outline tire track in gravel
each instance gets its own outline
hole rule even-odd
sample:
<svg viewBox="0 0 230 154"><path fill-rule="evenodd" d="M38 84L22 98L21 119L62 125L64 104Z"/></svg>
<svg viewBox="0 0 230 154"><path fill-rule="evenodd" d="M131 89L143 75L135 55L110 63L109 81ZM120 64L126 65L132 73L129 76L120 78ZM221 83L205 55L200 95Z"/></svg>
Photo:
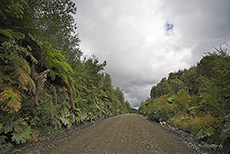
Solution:
<svg viewBox="0 0 230 154"><path fill-rule="evenodd" d="M77 135L61 143L45 152L45 154L63 154L67 153L86 154L139 154L148 153L155 154L153 153L162 154L190 154L194 153L182 145L173 138L172 135L167 132L157 125L154 124L144 118L140 115L132 114L126 114L107 119L100 122L89 128Z"/></svg>

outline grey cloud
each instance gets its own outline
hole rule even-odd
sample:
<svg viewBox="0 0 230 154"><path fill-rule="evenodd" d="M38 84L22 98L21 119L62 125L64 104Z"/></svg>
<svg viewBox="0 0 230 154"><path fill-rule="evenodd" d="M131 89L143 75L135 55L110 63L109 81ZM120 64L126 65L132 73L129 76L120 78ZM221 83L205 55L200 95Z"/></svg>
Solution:
<svg viewBox="0 0 230 154"><path fill-rule="evenodd" d="M167 14L168 18L172 20L175 25L175 29L181 33L183 40L181 41L185 44L193 44L192 58L195 60L191 62L193 63L201 57L203 53L211 50L213 46L218 46L222 42L229 41L230 37L230 30L229 26L230 20L230 10L229 12L230 5L230 1L220 0L222 1L210 0L201 0L203 1L196 0L192 1L176 0L166 2L163 9Z"/></svg>
<svg viewBox="0 0 230 154"><path fill-rule="evenodd" d="M168 1L164 0L110 0L73 0L76 2L78 9L76 17L76 21L78 25L78 30L81 41L80 47L86 55L96 54L101 61L107 60L107 64L105 71L111 74L114 87L118 86L123 90L126 99L130 102L132 107L136 107L149 96L150 88L155 84L163 77L167 76L169 72L177 71L179 69L187 68L197 63L205 52L213 51L213 47L218 47L220 43L230 40L230 1L222 0L201 0L203 1L196 0L192 1L184 0L172 0ZM166 23L173 24L173 28L170 32L170 35L165 35L166 31L165 27Z"/></svg>

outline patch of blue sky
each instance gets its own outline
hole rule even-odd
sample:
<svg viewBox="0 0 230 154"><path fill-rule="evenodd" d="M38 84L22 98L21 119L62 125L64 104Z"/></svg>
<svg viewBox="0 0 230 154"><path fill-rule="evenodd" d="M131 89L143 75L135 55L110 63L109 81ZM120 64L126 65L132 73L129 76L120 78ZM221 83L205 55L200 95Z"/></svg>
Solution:
<svg viewBox="0 0 230 154"><path fill-rule="evenodd" d="M167 35L172 34L173 28L174 28L174 24L171 24L167 22L165 25L165 29L166 33L165 34Z"/></svg>

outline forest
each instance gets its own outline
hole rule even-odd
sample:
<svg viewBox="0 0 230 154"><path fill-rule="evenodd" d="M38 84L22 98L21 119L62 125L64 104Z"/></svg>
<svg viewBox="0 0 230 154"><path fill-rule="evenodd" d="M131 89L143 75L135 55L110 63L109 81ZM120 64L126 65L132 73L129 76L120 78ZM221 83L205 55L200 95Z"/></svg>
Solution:
<svg viewBox="0 0 230 154"><path fill-rule="evenodd" d="M45 140L47 133L56 134L64 129L70 129L74 126L97 120L102 120L117 115L136 111L130 107L129 102L125 100L122 90L118 87L114 88L112 84L112 77L103 71L106 66L106 61L100 63L98 58L94 54L89 58L85 57L79 46L80 40L76 31L77 25L74 20L74 16L77 10L75 3L70 0L1 0L0 5L0 116L0 151L3 153L8 153L16 146L27 143ZM215 52L206 53L197 64L188 69L180 70L169 74L167 78L162 78L160 82L152 87L149 98L142 103L137 112L145 116L150 120L158 122L164 122L179 129L191 134L199 140L204 141L208 143L223 144L226 149L230 144L230 64L229 45L226 43L222 43L219 48L215 48Z"/></svg>
<svg viewBox="0 0 230 154"><path fill-rule="evenodd" d="M152 87L149 98L144 102L142 103L137 112L148 117L148 119L158 122L165 122L170 125L192 134L196 138L201 141L204 141L208 143L223 144L225 148L229 148L230 138L230 64L229 45L226 43L222 43L219 48L215 48L214 52L205 54L196 66L192 66L191 68L177 71L173 73L169 73L168 77L162 78L160 82Z"/></svg>
<svg viewBox="0 0 230 154"><path fill-rule="evenodd" d="M20 144L39 141L45 139L48 132L52 134L58 133L62 129L69 129L74 125L79 125L84 123L117 115L129 112L130 106L129 102L125 101L123 93L120 88L113 88L110 75L102 71L106 65L106 61L100 64L98 58L94 55L90 58L85 58L82 51L79 48L80 41L76 32L77 26L74 20L74 15L77 9L75 4L70 0L6 0L0 2L0 95L0 149L2 153L8 153L13 146Z"/></svg>

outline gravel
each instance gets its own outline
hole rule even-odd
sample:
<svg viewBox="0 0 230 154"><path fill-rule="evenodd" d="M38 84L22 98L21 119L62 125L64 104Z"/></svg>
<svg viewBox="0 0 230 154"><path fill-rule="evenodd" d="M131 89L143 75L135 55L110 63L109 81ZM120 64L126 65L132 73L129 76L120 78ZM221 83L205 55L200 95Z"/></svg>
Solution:
<svg viewBox="0 0 230 154"><path fill-rule="evenodd" d="M190 154L197 153L208 154L219 153L222 147L221 145L207 144L203 142L199 143L193 136L175 128L165 125L161 125L157 123L148 121L148 120L140 115L134 114L126 114L99 121L87 123L83 125L78 126L74 126L71 130L64 130L56 135L54 136L47 136L47 140L34 143L30 143L19 149L14 150L12 153L25 154L41 154L74 153L90 153L94 154L101 153L108 154L113 153L126 154L133 153L131 154L148 153L156 153L165 154L170 153Z"/></svg>
<svg viewBox="0 0 230 154"><path fill-rule="evenodd" d="M197 139L191 134L189 134L181 130L174 127L172 127L168 125L163 125L157 124L161 127L168 132L173 135L176 139L177 140L181 142L181 144L183 144L192 150L196 153L203 154L219 154L223 153L221 152L223 147L220 143L220 145L212 144L207 144L206 142L200 141Z"/></svg>

